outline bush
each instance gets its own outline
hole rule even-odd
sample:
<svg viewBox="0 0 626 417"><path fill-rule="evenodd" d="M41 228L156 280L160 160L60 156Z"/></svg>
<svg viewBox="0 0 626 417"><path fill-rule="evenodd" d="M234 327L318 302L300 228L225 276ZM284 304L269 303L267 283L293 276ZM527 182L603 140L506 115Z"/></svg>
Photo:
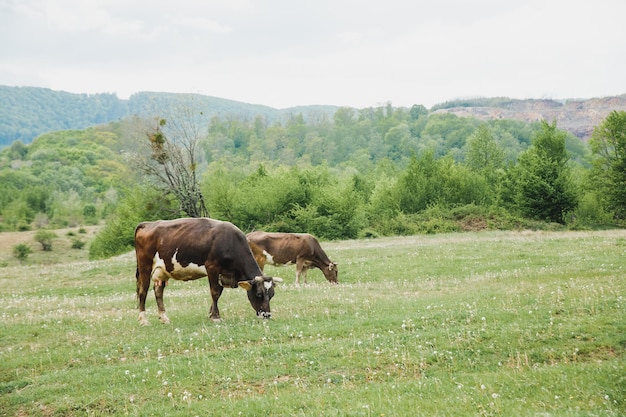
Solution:
<svg viewBox="0 0 626 417"><path fill-rule="evenodd" d="M17 245L13 247L13 256L16 258L21 261L25 261L32 252L32 250L30 246L26 244L22 243Z"/></svg>
<svg viewBox="0 0 626 417"><path fill-rule="evenodd" d="M35 235L35 240L41 244L44 251L52 251L52 240L57 237L55 233L51 231L45 230L39 230Z"/></svg>
<svg viewBox="0 0 626 417"><path fill-rule="evenodd" d="M138 187L128 191L126 197L121 200L116 209L115 215L107 222L105 227L99 232L89 247L89 259L102 259L121 254L134 248L134 229L140 222L161 219L170 219L176 217L178 213L174 206L174 201L167 196L163 192L150 187Z"/></svg>
<svg viewBox="0 0 626 417"><path fill-rule="evenodd" d="M79 239L75 238L73 240L72 238L71 248L76 249L81 249L85 246L85 242Z"/></svg>
<svg viewBox="0 0 626 417"><path fill-rule="evenodd" d="M586 226L601 225L607 225L613 223L613 214L606 211L600 201L599 196L592 192L582 196L576 209L574 210L566 216L566 223L571 228L580 228L582 224Z"/></svg>
<svg viewBox="0 0 626 417"><path fill-rule="evenodd" d="M384 236L405 235L411 235L418 234L419 232L416 222L412 221L411 216L403 213L399 213L394 216L381 218L374 224L372 224L373 232Z"/></svg>

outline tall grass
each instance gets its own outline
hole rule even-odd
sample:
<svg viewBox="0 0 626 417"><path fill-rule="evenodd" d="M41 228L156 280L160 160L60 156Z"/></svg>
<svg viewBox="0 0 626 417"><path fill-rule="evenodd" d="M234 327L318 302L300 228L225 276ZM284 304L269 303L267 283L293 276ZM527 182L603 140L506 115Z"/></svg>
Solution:
<svg viewBox="0 0 626 417"><path fill-rule="evenodd" d="M256 415L281 416L471 416L620 416L626 414L626 231L596 232L493 232L436 235L323 243L332 260L340 262L340 286L330 286L318 270L309 272L309 285L294 286L295 269L267 267L266 272L286 279L272 300L273 320L257 320L242 290L225 290L220 303L223 321L215 324L207 318L210 296L206 280L169 284L164 297L172 325L159 325L153 296L146 303L152 326L143 328L138 325L134 290L134 256L128 255L105 261L1 268L0 273L0 415L69 416L129 415L133 416Z"/></svg>

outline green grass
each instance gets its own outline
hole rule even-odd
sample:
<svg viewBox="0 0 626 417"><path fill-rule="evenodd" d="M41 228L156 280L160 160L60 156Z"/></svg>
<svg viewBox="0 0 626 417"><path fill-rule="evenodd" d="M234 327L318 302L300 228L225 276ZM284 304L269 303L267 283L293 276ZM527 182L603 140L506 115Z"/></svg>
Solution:
<svg viewBox="0 0 626 417"><path fill-rule="evenodd" d="M210 296L206 279L188 283L172 282L165 291L165 302L172 325L159 324L153 295L148 298L147 309L152 326L139 327L135 299L134 256L127 255L111 260L0 268L0 415L35 416L207 416L315 416L625 416L626 412L626 230L589 232L493 232L437 235L323 243L332 260L340 262L340 286L330 286L318 270L308 272L309 285L294 286L294 267L267 268L266 272L286 279L272 300L273 320L257 320L243 291L226 289L219 303L223 321L215 324L207 318Z"/></svg>

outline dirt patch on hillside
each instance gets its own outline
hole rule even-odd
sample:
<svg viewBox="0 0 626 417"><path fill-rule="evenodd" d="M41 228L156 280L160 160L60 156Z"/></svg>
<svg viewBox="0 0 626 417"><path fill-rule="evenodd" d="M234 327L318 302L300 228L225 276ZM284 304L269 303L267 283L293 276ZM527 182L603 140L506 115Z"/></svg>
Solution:
<svg viewBox="0 0 626 417"><path fill-rule="evenodd" d="M84 248L80 250L72 249L72 258L81 257L87 258L87 251L88 245L93 239L102 226L84 226L80 227L76 227L50 230L57 236L53 240L53 250L59 257L68 252L72 245L73 239L78 239L85 242ZM13 256L13 249L16 245L23 244L29 245L33 251L31 258L37 258L37 254L42 251L42 245L35 240L35 236L38 230L30 230L32 231L12 232L0 232L0 261L12 260Z"/></svg>
<svg viewBox="0 0 626 417"><path fill-rule="evenodd" d="M11 232L0 232L0 254L6 252L10 252L15 245L23 243L31 244L37 244L34 237L38 230L31 230L33 231ZM68 233L73 233L78 236L83 235L88 236L92 236L99 230L101 226L85 226L81 227L77 227L51 230L60 238L68 235ZM79 233L79 229L84 229L86 233Z"/></svg>

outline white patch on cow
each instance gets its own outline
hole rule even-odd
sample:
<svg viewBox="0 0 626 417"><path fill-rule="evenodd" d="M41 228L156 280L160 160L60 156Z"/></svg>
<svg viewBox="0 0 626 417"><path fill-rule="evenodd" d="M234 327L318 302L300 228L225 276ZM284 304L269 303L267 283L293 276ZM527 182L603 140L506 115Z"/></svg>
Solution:
<svg viewBox="0 0 626 417"><path fill-rule="evenodd" d="M266 262L272 264L274 264L273 256L268 252L264 250L263 249L263 254L266 258Z"/></svg>
<svg viewBox="0 0 626 417"><path fill-rule="evenodd" d="M153 259L153 264L152 268L151 277L152 281L159 285L164 282L166 283L171 276L167 271L165 263L157 251Z"/></svg>
<svg viewBox="0 0 626 417"><path fill-rule="evenodd" d="M274 260L272 255L268 252L264 250L263 249L263 254L266 258L266 262L272 265L278 266L287 265L291 265L292 263L290 260L289 262L282 264L276 263L276 261Z"/></svg>
<svg viewBox="0 0 626 417"><path fill-rule="evenodd" d="M161 258L159 253L157 252L154 257L151 277L152 281L159 284L166 283L171 278L178 280L192 280L207 276L207 271L205 266L191 263L184 268L177 259L178 249L174 254L171 261L173 266L172 270L168 271L166 267L165 261Z"/></svg>
<svg viewBox="0 0 626 417"><path fill-rule="evenodd" d="M268 290L272 287L272 282L270 281L265 281L263 284L265 289Z"/></svg>

